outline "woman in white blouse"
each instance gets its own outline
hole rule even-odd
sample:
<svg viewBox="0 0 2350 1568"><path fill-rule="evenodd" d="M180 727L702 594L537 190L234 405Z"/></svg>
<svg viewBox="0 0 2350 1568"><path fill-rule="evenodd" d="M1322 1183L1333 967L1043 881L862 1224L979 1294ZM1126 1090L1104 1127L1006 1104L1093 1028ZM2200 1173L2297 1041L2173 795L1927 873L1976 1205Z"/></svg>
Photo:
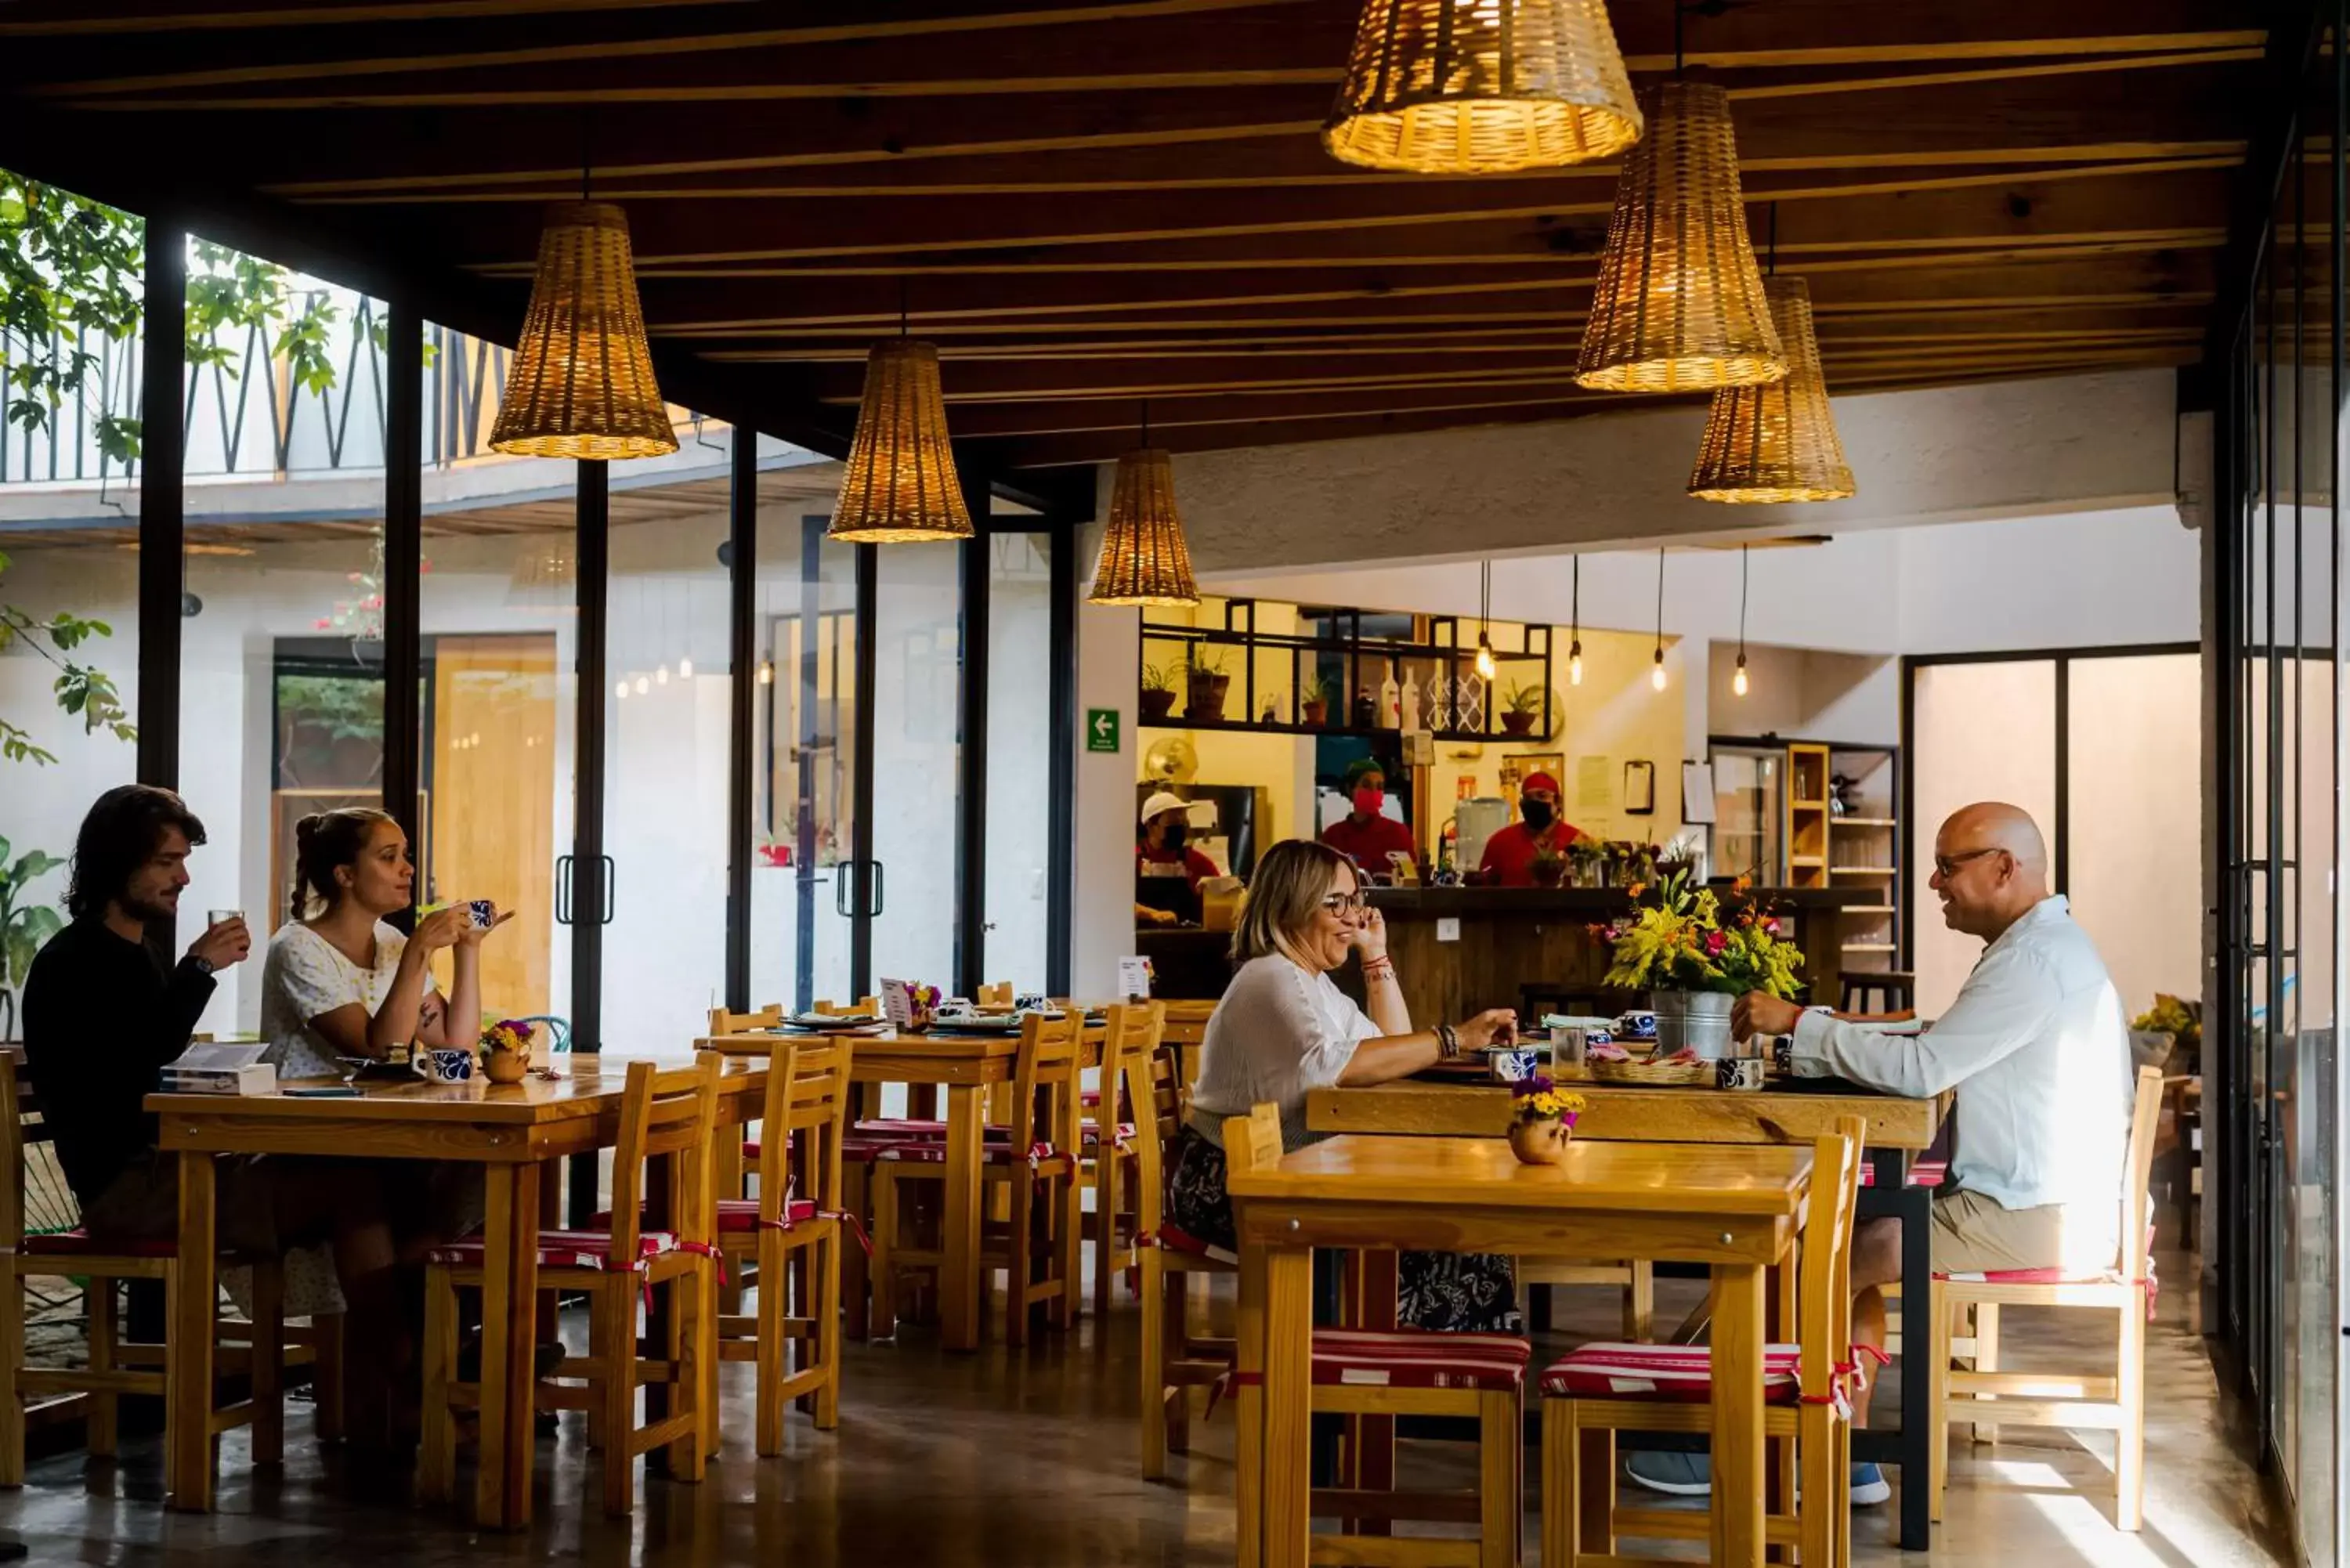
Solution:
<svg viewBox="0 0 2350 1568"><path fill-rule="evenodd" d="M338 1075L338 1058L384 1057L393 1045L461 1046L477 1041L480 1032L479 945L488 930L473 927L464 908L447 908L419 919L412 937L404 937L383 918L411 907L414 874L405 834L396 820L380 810L348 808L306 816L296 826L296 876L291 919L271 938L265 967L261 1028L281 1078ZM453 981L445 1000L437 994L429 959L442 950L453 950Z"/></svg>
<svg viewBox="0 0 2350 1568"><path fill-rule="evenodd" d="M1315 1087L1377 1084L1407 1076L1443 1059L1514 1039L1515 1015L1510 1009L1491 1009L1456 1024L1415 1032L1388 951L1383 915L1366 904L1355 867L1345 854L1318 842L1290 840L1274 845L1258 862L1231 951L1239 967L1207 1026L1190 1116L1168 1155L1166 1218L1170 1227L1212 1251L1234 1247L1221 1138L1222 1119L1270 1101L1280 1108L1285 1148L1308 1141L1303 1116L1306 1093ZM1498 1330L1515 1327L1513 1284L1506 1258L1406 1253L1401 1269L1400 1308L1405 1320L1428 1328ZM1368 1012L1341 992L1328 975L1359 952Z"/></svg>

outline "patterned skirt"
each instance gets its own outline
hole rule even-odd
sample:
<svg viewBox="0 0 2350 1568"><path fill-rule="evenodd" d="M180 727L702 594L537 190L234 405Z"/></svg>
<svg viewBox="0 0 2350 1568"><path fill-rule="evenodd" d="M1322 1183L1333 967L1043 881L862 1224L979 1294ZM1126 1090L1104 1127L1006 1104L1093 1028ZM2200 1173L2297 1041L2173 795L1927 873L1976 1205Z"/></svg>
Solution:
<svg viewBox="0 0 2350 1568"><path fill-rule="evenodd" d="M1513 1333L1521 1332L1511 1260L1502 1255L1404 1251L1399 1262L1399 1323L1430 1331ZM1225 1186L1226 1163L1222 1150L1187 1125L1169 1147L1165 1180L1165 1222L1206 1247L1236 1251L1232 1214Z"/></svg>

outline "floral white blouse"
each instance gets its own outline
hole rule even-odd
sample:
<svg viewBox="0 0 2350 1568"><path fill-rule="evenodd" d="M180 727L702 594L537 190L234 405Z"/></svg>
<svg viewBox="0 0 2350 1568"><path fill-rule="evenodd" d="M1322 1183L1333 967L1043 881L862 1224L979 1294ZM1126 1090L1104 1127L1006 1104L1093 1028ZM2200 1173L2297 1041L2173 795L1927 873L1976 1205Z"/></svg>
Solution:
<svg viewBox="0 0 2350 1568"><path fill-rule="evenodd" d="M372 1015L383 1003L394 979L406 939L391 926L379 921L374 928L375 964L371 971L356 963L307 925L294 921L279 929L270 940L264 970L260 1032L270 1046L264 1058L276 1066L280 1077L338 1075L341 1071L332 1044L310 1024L313 1019L356 1002ZM432 995L435 982L428 968L423 981L424 995Z"/></svg>

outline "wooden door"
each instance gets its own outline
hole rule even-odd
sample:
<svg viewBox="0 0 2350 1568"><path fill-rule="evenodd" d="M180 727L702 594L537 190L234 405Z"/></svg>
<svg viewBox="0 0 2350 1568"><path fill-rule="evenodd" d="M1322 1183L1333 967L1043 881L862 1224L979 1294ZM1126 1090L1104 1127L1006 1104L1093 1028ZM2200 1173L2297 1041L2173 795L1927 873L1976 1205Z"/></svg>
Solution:
<svg viewBox="0 0 2350 1568"><path fill-rule="evenodd" d="M482 973L484 1016L550 1012L557 694L556 639L552 633L435 638L430 858L432 897L445 900L490 898L516 918L483 945ZM443 959L440 981L450 980Z"/></svg>

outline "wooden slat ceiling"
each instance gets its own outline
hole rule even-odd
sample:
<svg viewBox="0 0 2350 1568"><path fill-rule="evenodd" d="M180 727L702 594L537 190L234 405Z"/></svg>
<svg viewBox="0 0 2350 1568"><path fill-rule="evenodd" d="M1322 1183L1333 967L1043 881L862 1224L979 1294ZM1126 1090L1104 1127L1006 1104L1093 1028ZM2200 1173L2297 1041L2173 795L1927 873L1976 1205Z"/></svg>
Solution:
<svg viewBox="0 0 2350 1568"><path fill-rule="evenodd" d="M1006 467L1097 461L1128 447L1146 398L1154 438L1182 451L1575 415L1622 403L1575 389L1570 373L1613 189L1610 167L1472 180L1373 175L1332 161L1315 140L1347 53L1359 0L1084 0L1018 9L928 0L867 8L757 0L253 0L229 10L177 0L20 0L0 8L0 44L18 105L101 166L196 161L358 247L378 241L479 280L518 320L543 201L576 193L587 161L598 192L629 206L648 316L669 365L728 375L798 431L846 435L868 341L899 324L942 344L954 433ZM2239 0L1700 0L1684 18L1688 66L1731 91L1758 250L1775 228L1778 266L1810 279L1831 387L1851 392L2196 359L2261 73L2262 8ZM1614 0L1610 13L1637 81L1671 70L1675 0Z"/></svg>

